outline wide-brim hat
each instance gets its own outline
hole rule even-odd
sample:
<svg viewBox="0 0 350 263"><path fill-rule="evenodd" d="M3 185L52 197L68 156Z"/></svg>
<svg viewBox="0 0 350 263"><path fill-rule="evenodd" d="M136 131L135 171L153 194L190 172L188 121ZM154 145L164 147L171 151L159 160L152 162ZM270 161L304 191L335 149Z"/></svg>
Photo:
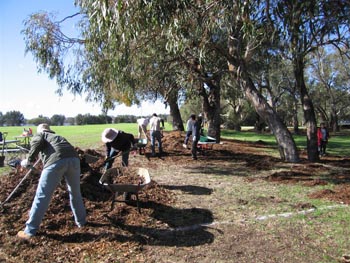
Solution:
<svg viewBox="0 0 350 263"><path fill-rule="evenodd" d="M50 126L46 123L41 123L43 124L39 124L37 127L37 133L41 133L46 131L50 132L54 132L50 129Z"/></svg>
<svg viewBox="0 0 350 263"><path fill-rule="evenodd" d="M107 143L111 142L116 138L118 134L118 130L117 130L113 128L106 128L103 132L101 137L102 141L102 142Z"/></svg>

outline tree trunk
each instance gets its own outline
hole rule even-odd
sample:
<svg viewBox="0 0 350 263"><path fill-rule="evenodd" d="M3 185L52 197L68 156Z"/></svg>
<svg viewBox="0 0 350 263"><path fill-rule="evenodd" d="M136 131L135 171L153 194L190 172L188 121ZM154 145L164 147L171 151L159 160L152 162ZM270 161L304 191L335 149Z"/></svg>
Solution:
<svg viewBox="0 0 350 263"><path fill-rule="evenodd" d="M319 160L318 146L317 135L317 125L314 108L312 101L309 95L305 84L304 77L304 63L301 57L294 59L293 63L294 69L294 73L296 81L296 85L299 90L301 98L301 102L304 114L307 138L307 153L309 161L314 162Z"/></svg>
<svg viewBox="0 0 350 263"><path fill-rule="evenodd" d="M215 138L217 143L221 142L220 141L220 136L221 132L220 127L221 122L220 113L221 109L220 104L220 78L218 75L214 80L214 78L206 82L206 84L209 88L209 92L207 93L203 83L201 90L201 95L203 98L203 106L204 116L207 121L208 127L208 136Z"/></svg>
<svg viewBox="0 0 350 263"><path fill-rule="evenodd" d="M298 112L298 102L297 100L293 98L293 127L294 134L299 134L299 129Z"/></svg>
<svg viewBox="0 0 350 263"><path fill-rule="evenodd" d="M331 100L331 113L330 124L329 124L333 132L338 132L340 129L338 123L337 105L336 101L335 100L334 96L331 91L329 88L329 90Z"/></svg>
<svg viewBox="0 0 350 263"><path fill-rule="evenodd" d="M177 99L178 93L175 89L166 97L167 99L166 103L167 102L170 108L170 115L171 115L173 120L172 121L173 130L182 131L184 131L184 127L180 111L178 105L178 97Z"/></svg>
<svg viewBox="0 0 350 263"><path fill-rule="evenodd" d="M268 124L275 137L279 147L279 150L282 160L293 163L299 162L299 155L293 138L290 132L285 125L278 115L274 110L267 102L265 98L258 92L254 84L248 74L241 67L240 75L240 79L246 96L251 102L255 108L256 111Z"/></svg>

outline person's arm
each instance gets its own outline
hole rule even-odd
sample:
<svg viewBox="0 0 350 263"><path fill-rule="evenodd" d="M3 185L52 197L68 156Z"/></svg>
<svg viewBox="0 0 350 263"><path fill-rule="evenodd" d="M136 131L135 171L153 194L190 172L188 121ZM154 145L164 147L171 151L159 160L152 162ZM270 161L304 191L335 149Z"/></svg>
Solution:
<svg viewBox="0 0 350 263"><path fill-rule="evenodd" d="M43 149L45 141L42 133L34 136L30 143L30 150L27 158L30 163L34 163L40 151Z"/></svg>
<svg viewBox="0 0 350 263"><path fill-rule="evenodd" d="M105 146L106 158L108 158L110 154L111 150L111 144L110 143L106 143Z"/></svg>

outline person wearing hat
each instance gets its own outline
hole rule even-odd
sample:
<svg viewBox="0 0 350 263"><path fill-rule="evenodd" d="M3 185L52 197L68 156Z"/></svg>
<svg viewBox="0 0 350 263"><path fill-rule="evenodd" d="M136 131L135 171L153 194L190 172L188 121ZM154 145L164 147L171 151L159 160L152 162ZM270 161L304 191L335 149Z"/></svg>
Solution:
<svg viewBox="0 0 350 263"><path fill-rule="evenodd" d="M115 157L120 152L122 152L122 166L128 167L129 155L130 151L134 144L135 140L133 135L113 128L106 128L102 133L101 139L104 144L105 142L106 156L106 163L105 168L106 170L112 167ZM131 199L131 193L126 192L123 194L125 202Z"/></svg>
<svg viewBox="0 0 350 263"><path fill-rule="evenodd" d="M114 158L119 152L122 152L122 166L128 166L128 163L130 150L133 146L135 140L133 135L113 128L106 128L102 133L101 139L104 144L105 142L106 156L107 159L105 168L107 169L111 168L113 164Z"/></svg>
<svg viewBox="0 0 350 263"><path fill-rule="evenodd" d="M86 223L86 211L80 189L80 160L78 154L72 145L63 137L55 134L50 128L48 124L44 123L37 126L37 133L32 139L30 143L30 150L28 154L28 158L23 160L20 164L24 167L29 168L35 161L39 157L43 163L43 167L35 195L26 225L24 230L18 232L17 236L22 239L29 239L37 233L42 220L51 200L53 192L64 177L66 182L70 200L70 204L74 217L75 222L78 227L83 227Z"/></svg>
<svg viewBox="0 0 350 263"><path fill-rule="evenodd" d="M150 120L150 130L151 144L152 156L155 156L155 144L157 140L158 144L159 154L161 154L163 153L162 146L162 137L160 124L162 123L162 128L164 128L164 119L163 121L160 117L159 118L155 112L152 116L152 117Z"/></svg>

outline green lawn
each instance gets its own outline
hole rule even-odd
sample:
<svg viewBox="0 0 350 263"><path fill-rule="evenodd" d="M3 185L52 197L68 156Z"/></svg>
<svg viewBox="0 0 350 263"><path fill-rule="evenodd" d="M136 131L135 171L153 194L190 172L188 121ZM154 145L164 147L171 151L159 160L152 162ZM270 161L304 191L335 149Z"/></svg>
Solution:
<svg viewBox="0 0 350 263"><path fill-rule="evenodd" d="M101 143L101 134L104 129L108 127L112 127L135 135L136 137L138 131L136 123L121 123L119 124L87 125L77 126L52 126L51 128L57 133L65 137L75 146L85 149L99 147ZM250 131L241 131L239 132L231 130L222 130L222 138L226 138L250 142L263 141L267 144L273 146L277 146L275 138L272 134L268 133L260 134ZM331 134L331 138L330 138L327 151L329 154L341 156L350 156L350 131L343 131L337 135ZM0 127L0 132L8 132L7 139L10 140L19 135L23 132L23 127ZM299 149L306 149L306 139L305 135L294 135L294 137L296 144ZM165 131L171 131L171 125L168 123L165 124ZM36 131L36 127L30 126L35 134Z"/></svg>
<svg viewBox="0 0 350 263"><path fill-rule="evenodd" d="M277 146L275 138L272 134L268 133L259 134L251 131L241 131L239 132L231 130L223 130L221 134L222 138L226 138L249 142L264 141L268 145ZM327 147L327 153L333 155L350 157L350 130L345 130L338 134L332 134ZM306 135L292 135L299 150L300 149L306 149Z"/></svg>

